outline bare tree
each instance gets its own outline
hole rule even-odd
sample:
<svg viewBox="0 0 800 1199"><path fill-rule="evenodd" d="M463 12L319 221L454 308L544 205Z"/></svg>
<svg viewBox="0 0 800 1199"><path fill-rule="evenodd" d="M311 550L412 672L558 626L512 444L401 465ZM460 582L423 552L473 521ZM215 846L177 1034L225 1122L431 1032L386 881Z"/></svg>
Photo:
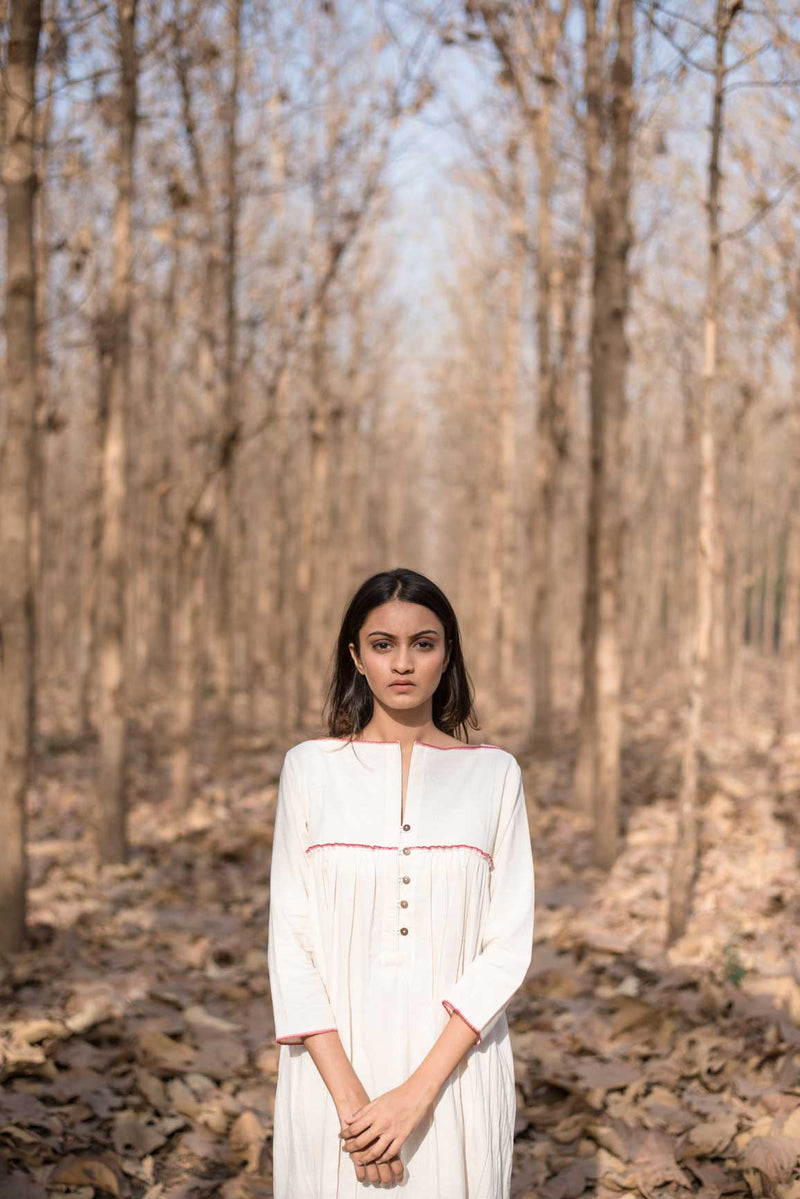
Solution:
<svg viewBox="0 0 800 1199"><path fill-rule="evenodd" d="M800 673L800 270L793 261L787 268L787 304L790 324L794 380L794 394L790 407L790 454L792 482L789 492L784 575L784 600L781 611L780 638L783 679L780 725L781 736L785 739L795 726L798 709L798 677Z"/></svg>
<svg viewBox="0 0 800 1199"><path fill-rule="evenodd" d="M237 300L240 191L238 157L240 86L242 63L242 0L229 0L230 83L224 106L225 151L224 174L225 211L223 259L224 317L224 348L222 370L222 422L225 440L232 448L224 457L218 514L214 527L214 556L217 634L213 641L217 646L217 696L219 731L218 746L220 767L224 768L230 759L233 728L232 691L234 648L235 563L234 540L234 493L237 459L232 450L241 432L241 392L238 366L239 320Z"/></svg>
<svg viewBox="0 0 800 1199"><path fill-rule="evenodd" d="M5 319L7 347L6 428L0 447L0 694L0 825L0 950L20 950L25 937L27 870L26 837L26 802L33 749L33 710L35 654L35 594L30 553L32 480L34 468L37 373L36 272L34 222L36 175L34 146L36 68L41 22L41 0L10 0L7 49L6 140L3 167L7 230Z"/></svg>
<svg viewBox="0 0 800 1199"><path fill-rule="evenodd" d="M467 0L467 13L478 10L496 49L507 81L513 89L537 169L535 217L530 233L520 227L512 179L510 194L512 301L508 321L510 337L519 311L519 272L523 260L519 241L534 247L536 270L536 442L531 501L533 599L530 650L533 675L532 741L542 749L550 745L553 709L554 575L557 501L560 473L568 448L565 389L570 343L573 336L572 310L579 275L574 254L565 249L560 256L553 236L553 208L557 169L553 129L554 98L558 89L557 58L569 11L569 0L534 0L522 11L531 34L532 49L523 46L514 11L505 12L489 0ZM501 549L497 569L499 581L489 592L501 596L508 626L512 604L510 571L514 549L509 509L512 501L513 457L509 450L509 416L505 387L501 394L499 475L497 485L501 508L497 523L497 543ZM495 620L492 624L507 654L513 647L513 637ZM520 349L512 344L507 370L513 371ZM556 318L557 294L560 290L562 307L560 330ZM509 683L508 664L498 678L503 687Z"/></svg>
<svg viewBox="0 0 800 1199"><path fill-rule="evenodd" d="M713 405L717 368L721 242L720 235L720 208L721 186L720 158L724 132L725 52L733 21L741 6L740 0L717 0L714 27L715 53L707 185L707 266L704 320L703 375L698 422L700 469L698 504L699 537L696 564L696 618L689 693L687 698L676 838L670 873L667 942L672 942L686 930L697 859L698 756L701 737L710 648L715 545L715 465Z"/></svg>
<svg viewBox="0 0 800 1199"><path fill-rule="evenodd" d="M620 0L616 9L616 52L610 79L610 123L611 161L606 175L601 161L605 88L597 0L585 0L586 48L586 145L587 195L593 234L592 308L590 346L591 469L587 537L587 568L582 637L584 658L584 686L581 713L581 780L594 815L594 850L597 863L608 867L617 855L619 835L620 759L622 740L620 614L623 520L622 492L627 350L625 326L630 290L627 261L631 237L629 213L631 182L630 161L633 100L633 0Z"/></svg>
<svg viewBox="0 0 800 1199"><path fill-rule="evenodd" d="M116 194L113 237L113 277L107 310L98 316L97 327L103 386L102 504L103 508L100 556L100 584L98 605L100 773L97 831L99 853L103 862L121 862L127 859L127 805L126 786L129 717L125 672L126 598L125 543L127 529L128 431L131 401L132 213L134 194L134 159L137 118L138 57L136 43L137 0L117 0L116 12L119 70L119 123L116 171Z"/></svg>

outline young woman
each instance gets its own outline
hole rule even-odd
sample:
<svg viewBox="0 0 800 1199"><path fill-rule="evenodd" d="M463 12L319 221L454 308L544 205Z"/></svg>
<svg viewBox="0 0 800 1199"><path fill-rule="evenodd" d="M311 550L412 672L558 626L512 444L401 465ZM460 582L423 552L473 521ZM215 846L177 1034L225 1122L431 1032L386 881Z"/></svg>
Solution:
<svg viewBox="0 0 800 1199"><path fill-rule="evenodd" d="M353 597L344 616L328 698L328 736L303 741L287 750L279 782L272 855L268 961L277 1042L281 1045L274 1113L273 1158L274 1199L354 1199L369 1185L401 1187L408 1199L509 1199L515 1111L514 1068L505 1008L523 981L531 959L534 917L534 876L529 827L520 768L512 754L492 744L469 745L451 734L476 723L456 616L440 588L412 570L395 569L368 578Z"/></svg>

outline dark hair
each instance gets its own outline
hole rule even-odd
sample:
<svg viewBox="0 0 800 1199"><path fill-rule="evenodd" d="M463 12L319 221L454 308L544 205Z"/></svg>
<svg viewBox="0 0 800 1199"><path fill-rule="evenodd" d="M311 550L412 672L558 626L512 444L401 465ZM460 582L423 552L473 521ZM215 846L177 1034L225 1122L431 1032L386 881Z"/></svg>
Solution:
<svg viewBox="0 0 800 1199"><path fill-rule="evenodd" d="M370 612L375 608L393 599L419 604L433 611L442 623L446 646L450 651L448 662L432 699L432 717L435 725L444 732L468 742L467 724L477 730L479 726L474 707L474 689L464 662L458 623L453 607L441 589L430 578L410 569L397 568L375 574L364 581L352 597L345 611L336 645L331 679L323 709L329 735L335 737L353 737L366 726L373 714L374 698L366 678L357 670L348 646L351 642L360 650L359 633Z"/></svg>

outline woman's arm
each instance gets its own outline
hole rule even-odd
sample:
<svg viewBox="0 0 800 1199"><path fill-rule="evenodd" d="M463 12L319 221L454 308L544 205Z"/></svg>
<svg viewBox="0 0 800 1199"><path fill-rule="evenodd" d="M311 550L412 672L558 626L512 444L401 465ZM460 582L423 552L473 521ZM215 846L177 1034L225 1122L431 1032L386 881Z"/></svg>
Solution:
<svg viewBox="0 0 800 1199"><path fill-rule="evenodd" d="M535 884L530 832L523 781L519 763L512 758L503 783L500 819L493 854L493 868L489 881L489 909L480 951L468 964L457 981L447 989L441 1001L449 1015L455 1012L474 1030L478 1046L499 1020L511 998L523 983L532 957L534 928Z"/></svg>
<svg viewBox="0 0 800 1199"><path fill-rule="evenodd" d="M304 1037L304 1043L333 1100L338 1112L349 1111L348 1104L353 1102L356 1096L364 1095L365 1091L344 1050L338 1031L331 1030Z"/></svg>
<svg viewBox="0 0 800 1199"><path fill-rule="evenodd" d="M453 1013L442 1032L426 1056L409 1077L408 1084L418 1088L421 1097L426 1098L429 1105L433 1102L452 1072L476 1041L476 1033L457 1013Z"/></svg>
<svg viewBox="0 0 800 1199"><path fill-rule="evenodd" d="M338 1031L331 1030L306 1037L304 1043L334 1102L340 1122L340 1137L345 1130L346 1124L345 1116L354 1108L360 1107L369 1102L369 1096L357 1076L343 1048ZM353 1160L357 1180L388 1184L392 1179L399 1180L403 1174L403 1165L398 1155L383 1157L381 1161L366 1164Z"/></svg>
<svg viewBox="0 0 800 1199"><path fill-rule="evenodd" d="M271 857L267 957L276 1039L279 1044L302 1044L307 1034L334 1031L336 1023L325 986L317 968L314 951L309 904L308 864L305 852L305 791L303 778L294 750L290 749L285 755L279 781Z"/></svg>
<svg viewBox="0 0 800 1199"><path fill-rule="evenodd" d="M356 1167L374 1164L381 1165L397 1157L402 1144L422 1120L452 1072L475 1042L476 1033L455 1012L423 1060L404 1083L369 1102L342 1109L345 1126L340 1134L345 1150L350 1153Z"/></svg>

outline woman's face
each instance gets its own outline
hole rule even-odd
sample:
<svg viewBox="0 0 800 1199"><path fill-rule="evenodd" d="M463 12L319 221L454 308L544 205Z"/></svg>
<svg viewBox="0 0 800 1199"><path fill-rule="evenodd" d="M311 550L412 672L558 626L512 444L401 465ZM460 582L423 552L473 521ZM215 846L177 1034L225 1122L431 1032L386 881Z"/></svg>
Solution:
<svg viewBox="0 0 800 1199"><path fill-rule="evenodd" d="M360 657L356 646L351 642L349 648L357 668L364 674L375 697L385 707L400 710L413 709L431 698L437 687L449 659L449 652L446 648L443 627L438 617L426 606L393 599L373 609L359 631Z"/></svg>

